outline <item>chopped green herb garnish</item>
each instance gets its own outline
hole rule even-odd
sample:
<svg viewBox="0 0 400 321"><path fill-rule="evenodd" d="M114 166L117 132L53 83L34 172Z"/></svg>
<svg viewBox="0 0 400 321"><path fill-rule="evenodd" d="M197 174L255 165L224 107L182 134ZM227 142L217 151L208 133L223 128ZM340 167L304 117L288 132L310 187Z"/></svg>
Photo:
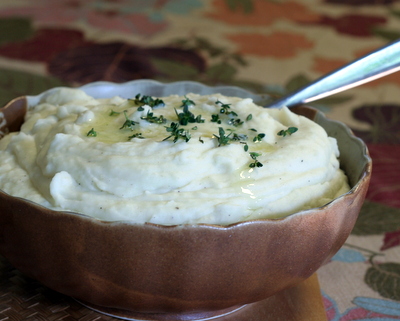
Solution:
<svg viewBox="0 0 400 321"><path fill-rule="evenodd" d="M244 146L244 151L247 152L249 148L247 144L247 142Z"/></svg>
<svg viewBox="0 0 400 321"><path fill-rule="evenodd" d="M233 133L233 135L232 140L235 141L246 141L248 137L246 136L248 135Z"/></svg>
<svg viewBox="0 0 400 321"><path fill-rule="evenodd" d="M135 96L134 103L140 106L147 105L151 107L161 107L165 106L165 104L162 100L158 98L154 99L153 97L145 95L141 96L141 94L138 94Z"/></svg>
<svg viewBox="0 0 400 321"><path fill-rule="evenodd" d="M219 114L213 114L211 115L212 119L211 117L211 122L215 122L219 124L221 124L221 119L219 118Z"/></svg>
<svg viewBox="0 0 400 321"><path fill-rule="evenodd" d="M257 130L253 128L250 128L252 129L248 129L254 132L257 132Z"/></svg>
<svg viewBox="0 0 400 321"><path fill-rule="evenodd" d="M261 167L264 165L258 161L257 158L258 157L262 155L260 153L252 152L251 152L249 153L251 157L254 161L255 162L250 163L249 166L250 168Z"/></svg>
<svg viewBox="0 0 400 321"><path fill-rule="evenodd" d="M225 130L221 127L219 127L219 136L218 136L214 134L214 135L218 140L218 146L227 145L228 145L231 139L230 136L232 133L233 132L229 133L231 134L225 135Z"/></svg>
<svg viewBox="0 0 400 321"><path fill-rule="evenodd" d="M204 119L201 118L201 115L196 116L191 112L189 110L189 106L187 105L186 104L183 108L183 112L180 113L179 114L175 108L175 111L178 118L180 126L181 125L186 125L189 123L204 123Z"/></svg>
<svg viewBox="0 0 400 321"><path fill-rule="evenodd" d="M203 145L204 143L204 142L202 138L200 136L199 138L199 143L200 141Z"/></svg>
<svg viewBox="0 0 400 321"><path fill-rule="evenodd" d="M295 127L290 127L286 130L282 130L277 133L278 136L282 136L284 137L288 135L292 135L294 133L299 129Z"/></svg>
<svg viewBox="0 0 400 321"><path fill-rule="evenodd" d="M204 123L205 121L206 120L202 119L201 115L197 115L195 119L195 122L198 123Z"/></svg>
<svg viewBox="0 0 400 321"><path fill-rule="evenodd" d="M236 127L242 125L243 123L243 121L241 119L237 118L235 119L230 119L228 122L229 125L232 125Z"/></svg>
<svg viewBox="0 0 400 321"><path fill-rule="evenodd" d="M225 104L218 100L217 100L215 104L219 105L218 104L221 106L220 113L223 114L228 113L228 111L231 107L229 106L232 104Z"/></svg>
<svg viewBox="0 0 400 321"><path fill-rule="evenodd" d="M111 110L109 114L109 116L116 116L120 114L120 112L117 112L113 110Z"/></svg>
<svg viewBox="0 0 400 321"><path fill-rule="evenodd" d="M88 137L96 137L97 135L97 133L94 129L93 127L87 134Z"/></svg>
<svg viewBox="0 0 400 321"><path fill-rule="evenodd" d="M130 139L137 138L144 139L143 135L142 137L142 133L136 133L132 135L127 138Z"/></svg>
<svg viewBox="0 0 400 321"><path fill-rule="evenodd" d="M134 130L134 125L139 123L129 119L127 115L127 111L126 110L124 111L125 119L126 119L123 125L120 129L129 128L132 130Z"/></svg>
<svg viewBox="0 0 400 321"><path fill-rule="evenodd" d="M179 128L179 123L172 122L169 127L165 126L167 132L171 133L171 135L162 140L164 141L169 139L173 137L173 142L176 143L180 138L185 140L187 142L190 140L191 136L188 130L182 129L184 128Z"/></svg>
<svg viewBox="0 0 400 321"><path fill-rule="evenodd" d="M191 100L185 96L185 100L182 100L182 104L181 107L188 107L193 106L195 105L194 101Z"/></svg>
<svg viewBox="0 0 400 321"><path fill-rule="evenodd" d="M257 135L253 138L253 142L261 142L262 140L265 136L265 134L263 133L261 133Z"/></svg>
<svg viewBox="0 0 400 321"><path fill-rule="evenodd" d="M163 124L166 123L166 120L163 115L160 115L158 118L156 115L155 117L153 112L148 111L146 116L142 116L141 119L145 120L151 123Z"/></svg>
<svg viewBox="0 0 400 321"><path fill-rule="evenodd" d="M252 114L250 114L246 117L246 121L250 121L252 118L253 117Z"/></svg>

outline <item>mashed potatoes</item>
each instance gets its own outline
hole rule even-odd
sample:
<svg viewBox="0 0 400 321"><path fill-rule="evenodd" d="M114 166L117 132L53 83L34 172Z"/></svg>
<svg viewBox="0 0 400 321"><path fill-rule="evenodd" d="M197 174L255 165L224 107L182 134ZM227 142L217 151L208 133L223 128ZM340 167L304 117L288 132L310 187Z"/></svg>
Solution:
<svg viewBox="0 0 400 321"><path fill-rule="evenodd" d="M194 94L156 98L133 93L132 99L113 98L96 100L78 89L61 88L45 96L39 104L30 108L20 132L8 134L0 140L0 189L11 195L26 198L52 209L78 212L107 221L126 220L138 223L150 222L165 225L205 223L226 225L240 221L264 218L279 218L301 210L321 206L349 190L346 176L339 168L339 154L335 139L328 136L322 127L304 117L298 116L287 109L266 109L255 105L251 100L218 95L201 96Z"/></svg>

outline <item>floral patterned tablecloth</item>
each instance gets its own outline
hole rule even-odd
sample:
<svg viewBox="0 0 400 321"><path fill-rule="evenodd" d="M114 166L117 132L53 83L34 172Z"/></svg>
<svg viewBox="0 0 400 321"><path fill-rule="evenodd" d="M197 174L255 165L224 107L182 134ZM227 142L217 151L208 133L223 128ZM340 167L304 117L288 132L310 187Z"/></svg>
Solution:
<svg viewBox="0 0 400 321"><path fill-rule="evenodd" d="M240 86L258 93L268 93L274 98L299 87L327 72L400 37L400 3L394 0L173 0L1 0L0 5L0 105L15 97L27 94L36 94L48 88L61 85L75 86L98 80L121 82L144 77L165 82L181 80L195 80L211 85L223 84ZM331 262L321 268L318 273L328 320L333 321L366 320L400 320L400 73L396 73L379 80L310 104L323 111L331 118L345 122L367 143L374 163L373 177L367 199L353 233Z"/></svg>

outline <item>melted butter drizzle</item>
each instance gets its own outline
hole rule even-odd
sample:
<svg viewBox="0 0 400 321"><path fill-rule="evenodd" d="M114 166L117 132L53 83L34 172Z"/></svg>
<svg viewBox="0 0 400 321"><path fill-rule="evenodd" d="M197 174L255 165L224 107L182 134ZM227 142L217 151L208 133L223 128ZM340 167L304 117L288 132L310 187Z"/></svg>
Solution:
<svg viewBox="0 0 400 321"><path fill-rule="evenodd" d="M92 129L96 132L96 137L87 137L107 144L111 144L124 142L128 143L137 139L149 139L155 142L161 142L170 134L166 131L166 127L172 122L178 122L175 109L157 108L149 109L155 117L163 116L168 121L164 124L152 123L142 120L131 128L121 128L126 120L124 111L126 111L129 119L134 119L133 114L138 112L139 107L131 99L118 105L112 104L102 104L95 112L95 117L81 126L82 136L87 136ZM251 187L253 184L252 173L254 169L247 166L253 161L248 154L253 151L260 154L260 160L264 155L274 151L277 147L264 141L253 141L253 138L256 134L250 128L235 127L226 123L219 124L211 121L212 113L192 105L191 111L194 115L202 115L203 123L190 123L182 128L189 130L192 135L192 139L200 144L206 139L212 139L216 141L215 146L217 146L217 140L218 128L223 127L227 135L233 130L235 133L246 136L247 140L235 141L230 142L230 144L248 144L248 152L243 151L244 157L248 157L249 161L235 175L238 181L237 187L242 194L248 195L249 198L256 200L257 198ZM129 138L135 135L139 135L135 138Z"/></svg>

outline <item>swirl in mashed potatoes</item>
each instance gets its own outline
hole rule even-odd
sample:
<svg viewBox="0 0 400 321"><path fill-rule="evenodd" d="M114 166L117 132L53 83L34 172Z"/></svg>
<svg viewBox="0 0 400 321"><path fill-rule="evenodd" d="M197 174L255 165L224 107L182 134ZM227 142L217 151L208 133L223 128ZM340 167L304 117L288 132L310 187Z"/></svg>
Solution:
<svg viewBox="0 0 400 321"><path fill-rule="evenodd" d="M11 195L28 199L51 209L78 212L106 221L126 220L137 223L149 222L166 225L207 223L225 225L241 221L265 218L280 218L302 210L321 206L350 190L346 176L339 167L339 153L335 139L328 136L324 129L314 122L287 109L266 109L255 105L251 99L228 97L217 94L202 96L196 94L164 97L148 102L139 95L129 100L118 97L107 99L95 99L78 89L60 88L43 97L39 104L29 108L20 132L8 134L0 140L0 189Z"/></svg>

